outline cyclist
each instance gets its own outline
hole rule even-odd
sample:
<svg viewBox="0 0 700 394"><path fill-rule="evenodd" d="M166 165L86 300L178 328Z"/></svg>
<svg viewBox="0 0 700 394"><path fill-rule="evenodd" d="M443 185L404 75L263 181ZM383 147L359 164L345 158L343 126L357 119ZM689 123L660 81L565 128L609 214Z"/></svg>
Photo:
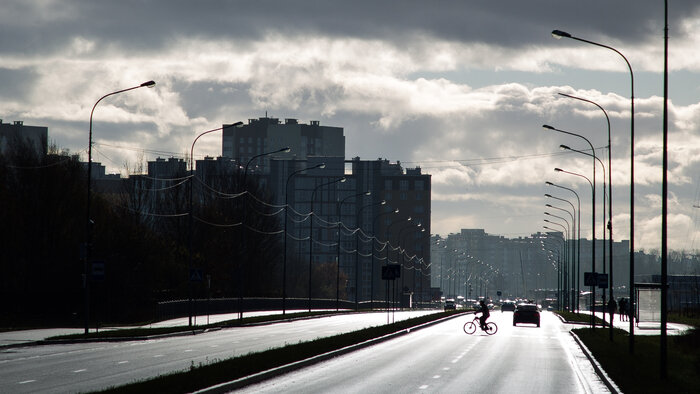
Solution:
<svg viewBox="0 0 700 394"><path fill-rule="evenodd" d="M482 314L479 319L480 319L480 325L482 329L482 330L486 330L486 321L490 314L489 310L484 300L479 301L480 305L480 309L476 312L481 312Z"/></svg>

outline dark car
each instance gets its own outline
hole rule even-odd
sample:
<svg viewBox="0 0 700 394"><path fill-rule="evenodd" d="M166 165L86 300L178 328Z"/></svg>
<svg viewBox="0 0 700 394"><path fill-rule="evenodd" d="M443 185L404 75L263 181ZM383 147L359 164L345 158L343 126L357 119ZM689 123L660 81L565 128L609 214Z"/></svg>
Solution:
<svg viewBox="0 0 700 394"><path fill-rule="evenodd" d="M510 301L506 301L501 304L501 311L515 311L516 307L515 303Z"/></svg>
<svg viewBox="0 0 700 394"><path fill-rule="evenodd" d="M540 315L539 308L534 304L519 304L516 308L513 315L513 326L515 326L519 323L525 323L536 324L537 327L540 327Z"/></svg>
<svg viewBox="0 0 700 394"><path fill-rule="evenodd" d="M449 299L445 301L444 310L456 310L456 305L454 301L455 300Z"/></svg>

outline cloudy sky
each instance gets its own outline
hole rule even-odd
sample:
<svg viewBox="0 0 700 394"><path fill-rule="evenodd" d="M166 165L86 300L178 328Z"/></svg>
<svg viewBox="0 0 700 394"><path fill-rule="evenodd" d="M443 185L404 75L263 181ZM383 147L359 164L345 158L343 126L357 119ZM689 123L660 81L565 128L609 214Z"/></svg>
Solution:
<svg viewBox="0 0 700 394"><path fill-rule="evenodd" d="M52 0L4 0L0 6L0 119L48 127L50 141L87 159L89 112L99 96L155 79L157 87L137 90L103 100L94 115L95 160L104 163L110 172L126 172L155 157L184 157L198 133L240 120L269 116L344 127L346 138L346 157L385 158L432 174L432 231L445 236L462 228L477 228L508 237L527 236L543 229L547 202L567 209L568 204L543 197L545 193L575 201L573 194L544 184L548 181L576 190L582 199L582 237L591 238L591 188L583 178L553 171L557 167L592 178L592 159L584 154L561 152L560 143L582 151L588 147L583 139L542 129L543 123L587 137L607 165L607 125L603 112L591 104L557 95L563 92L597 102L609 113L612 133L613 222L616 240L629 239L630 139L630 75L624 60L613 51L569 39L556 40L550 34L555 28L620 50L632 64L635 82L635 247L648 250L660 247L663 74L663 1L553 1L545 0L453 1L316 1ZM700 250L698 223L700 160L700 2L670 1L669 246L675 249ZM197 157L220 154L220 140L216 137L197 141ZM602 169L598 169L598 237L602 230Z"/></svg>

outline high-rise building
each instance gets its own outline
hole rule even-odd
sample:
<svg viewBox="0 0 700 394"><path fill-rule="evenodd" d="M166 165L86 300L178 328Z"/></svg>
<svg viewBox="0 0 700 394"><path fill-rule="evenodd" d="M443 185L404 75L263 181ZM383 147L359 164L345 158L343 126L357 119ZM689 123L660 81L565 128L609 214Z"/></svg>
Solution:
<svg viewBox="0 0 700 394"><path fill-rule="evenodd" d="M16 121L11 124L5 123L0 118L0 154L4 154L11 144L22 143L27 143L36 153L38 158L44 158L48 151L48 128L41 126L25 126L22 121Z"/></svg>
<svg viewBox="0 0 700 394"><path fill-rule="evenodd" d="M222 141L222 156L238 160L240 164L245 164L254 156L273 151L286 147L291 148L290 152L275 154L273 157L278 158L302 160L315 156L332 157L345 157L345 139L342 127L321 126L319 121L312 121L308 124L299 123L296 119L286 119L282 124L278 118L265 117L257 119L249 119L247 124L237 127L228 127L224 125ZM267 167L267 163L272 157L268 156L264 156L250 164Z"/></svg>

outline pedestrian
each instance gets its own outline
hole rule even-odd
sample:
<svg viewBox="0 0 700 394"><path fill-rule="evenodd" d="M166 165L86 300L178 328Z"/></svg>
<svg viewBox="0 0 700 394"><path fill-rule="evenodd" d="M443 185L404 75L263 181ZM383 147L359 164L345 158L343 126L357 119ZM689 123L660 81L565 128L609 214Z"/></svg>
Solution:
<svg viewBox="0 0 700 394"><path fill-rule="evenodd" d="M620 320L623 321L627 321L627 301L624 297L619 299L619 308Z"/></svg>
<svg viewBox="0 0 700 394"><path fill-rule="evenodd" d="M614 298L612 296L609 301L608 306L610 317L610 324L612 325L614 320L614 316L617 311L617 304Z"/></svg>

